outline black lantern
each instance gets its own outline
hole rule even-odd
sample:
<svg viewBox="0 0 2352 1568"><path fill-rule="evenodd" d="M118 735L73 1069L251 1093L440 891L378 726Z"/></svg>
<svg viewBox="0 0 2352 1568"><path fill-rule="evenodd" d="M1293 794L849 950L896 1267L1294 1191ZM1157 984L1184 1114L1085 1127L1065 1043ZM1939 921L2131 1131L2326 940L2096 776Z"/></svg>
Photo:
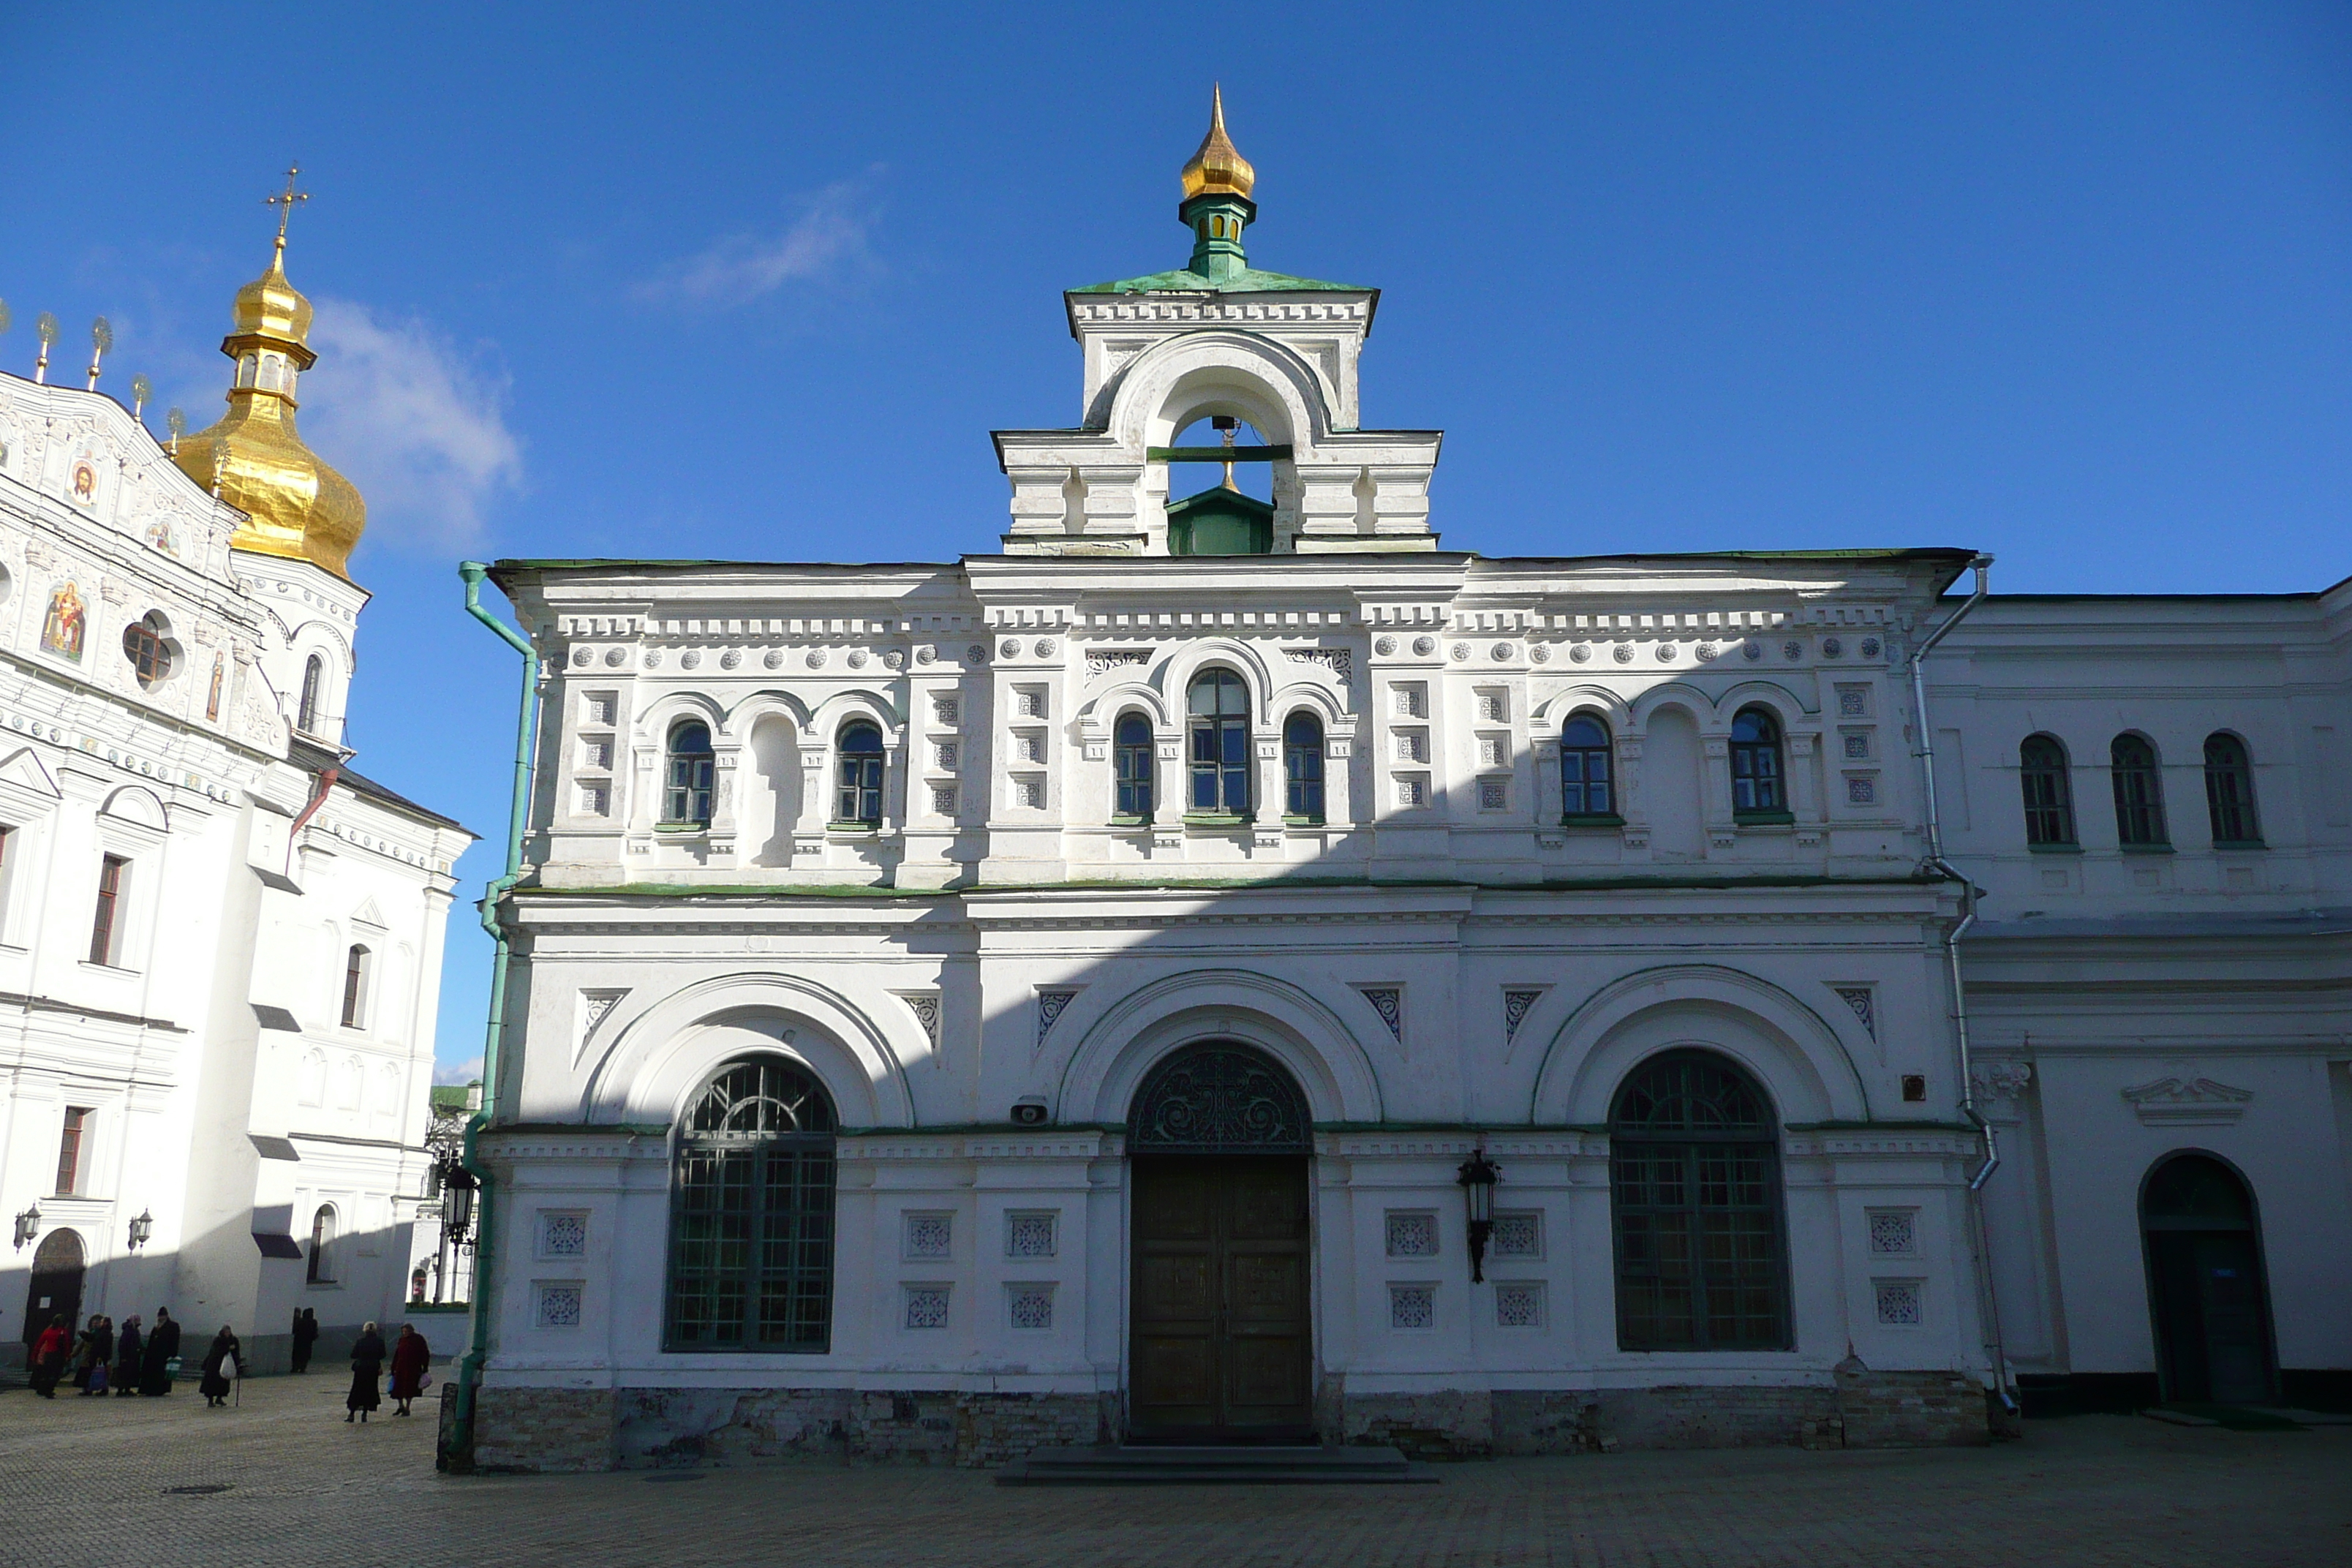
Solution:
<svg viewBox="0 0 2352 1568"><path fill-rule="evenodd" d="M1465 1187L1469 1216L1467 1232L1474 1282L1483 1282L1483 1259L1493 1226L1495 1188L1500 1178L1499 1168L1487 1160L1481 1145L1458 1167L1457 1183Z"/></svg>
<svg viewBox="0 0 2352 1568"><path fill-rule="evenodd" d="M142 1209L142 1214L130 1221L128 1228L128 1241L130 1248L135 1251L144 1247L152 1237L153 1224L151 1212Z"/></svg>
<svg viewBox="0 0 2352 1568"><path fill-rule="evenodd" d="M453 1162L443 1170L442 1220L445 1238L453 1244L462 1244L467 1237L473 1212L476 1178L460 1164Z"/></svg>
<svg viewBox="0 0 2352 1568"><path fill-rule="evenodd" d="M14 1248L20 1251L26 1243L37 1236L42 1216L37 1204L15 1215Z"/></svg>

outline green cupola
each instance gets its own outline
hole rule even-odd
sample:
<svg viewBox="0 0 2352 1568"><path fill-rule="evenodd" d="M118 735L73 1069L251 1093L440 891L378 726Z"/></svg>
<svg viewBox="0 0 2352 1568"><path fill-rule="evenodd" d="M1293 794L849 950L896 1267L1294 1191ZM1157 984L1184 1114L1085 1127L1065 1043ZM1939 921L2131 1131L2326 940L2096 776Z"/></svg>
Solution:
<svg viewBox="0 0 2352 1568"><path fill-rule="evenodd" d="M1181 173L1185 196L1179 208L1179 216L1194 233L1194 247L1186 269L1220 284L1248 271L1241 234L1257 213L1251 195L1255 183L1255 170L1232 143L1223 122L1221 85L1213 89L1213 121L1202 142Z"/></svg>

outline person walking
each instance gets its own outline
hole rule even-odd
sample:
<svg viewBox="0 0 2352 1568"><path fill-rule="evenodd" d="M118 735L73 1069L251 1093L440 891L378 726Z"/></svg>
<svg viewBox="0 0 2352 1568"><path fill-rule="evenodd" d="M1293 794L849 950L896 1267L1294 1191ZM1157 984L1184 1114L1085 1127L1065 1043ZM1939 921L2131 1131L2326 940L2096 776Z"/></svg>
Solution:
<svg viewBox="0 0 2352 1568"><path fill-rule="evenodd" d="M410 1402L420 1395L430 1380L427 1374L430 1354L428 1342L410 1324L403 1323L392 1352L389 1396L397 1403L396 1415L411 1415Z"/></svg>
<svg viewBox="0 0 2352 1568"><path fill-rule="evenodd" d="M106 1393L115 1344L115 1331L110 1319L101 1315L93 1317L89 1330L86 1331L84 1350L77 1373L77 1383L81 1395L102 1395Z"/></svg>
<svg viewBox="0 0 2352 1568"><path fill-rule="evenodd" d="M91 1369L99 1361L99 1343L103 1316L93 1312L77 1337L71 1355L72 1378L79 1394L87 1395Z"/></svg>
<svg viewBox="0 0 2352 1568"><path fill-rule="evenodd" d="M374 1321L364 1323L362 1331L352 1352L352 1384L347 1397L347 1424L356 1419L364 1424L369 1413L380 1407L378 1380L385 1359L386 1348Z"/></svg>
<svg viewBox="0 0 2352 1568"><path fill-rule="evenodd" d="M56 1385L64 1373L68 1350L71 1338L70 1321L65 1314L59 1312L36 1340L31 1354L30 1384L34 1392L44 1397L54 1399Z"/></svg>
<svg viewBox="0 0 2352 1568"><path fill-rule="evenodd" d="M159 1307L152 1330L146 1337L141 1364L140 1393L144 1395L163 1396L171 1393L173 1380L171 1362L178 1356L181 1334L179 1324L171 1318L168 1309Z"/></svg>
<svg viewBox="0 0 2352 1568"><path fill-rule="evenodd" d="M120 1333L113 1392L119 1396L130 1396L138 1393L143 1345L140 1318L134 1314L126 1320Z"/></svg>
<svg viewBox="0 0 2352 1568"><path fill-rule="evenodd" d="M243 1375L240 1342L227 1325L223 1325L203 1360L200 1392L205 1394L209 1408L224 1406L231 1391L230 1368L238 1378Z"/></svg>
<svg viewBox="0 0 2352 1568"><path fill-rule="evenodd" d="M296 1311L292 1325L291 1371L298 1374L305 1374L320 1332L313 1309L304 1308Z"/></svg>

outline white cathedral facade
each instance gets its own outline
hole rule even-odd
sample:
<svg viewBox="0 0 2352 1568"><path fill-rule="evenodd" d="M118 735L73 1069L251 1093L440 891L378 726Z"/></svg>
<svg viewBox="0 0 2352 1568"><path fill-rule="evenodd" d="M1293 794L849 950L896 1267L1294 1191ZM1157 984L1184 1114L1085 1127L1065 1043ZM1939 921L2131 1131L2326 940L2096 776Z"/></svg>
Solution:
<svg viewBox="0 0 2352 1568"><path fill-rule="evenodd" d="M222 1323L237 1331L253 1371L284 1370L296 1310L315 1313L325 1355L409 1300L414 1262L437 1241L424 1139L451 868L472 835L352 769L342 727L364 593L345 573L365 518L358 492L305 447L294 428L297 375L311 364L310 303L285 279L282 232L270 269L236 296L227 415L211 429L163 445L120 403L95 389L0 374L0 1205L13 1219L13 1251L0 1255L0 1353L15 1363L54 1318L153 1321L162 1305L186 1327L189 1363Z"/></svg>
<svg viewBox="0 0 2352 1568"><path fill-rule="evenodd" d="M1439 435L1361 426L1357 374L1377 294L1249 268L1250 173L1217 123L1185 174L1188 267L1066 295L1085 377L1077 427L998 433L1013 500L1001 550L940 565L507 561L491 571L546 664L523 878L502 909L514 955L483 1153L496 1219L473 1462L548 1469L835 1453L992 1463L1045 1444L1377 1440L1454 1454L1749 1442L1843 1446L1983 1441L2026 1405L2340 1398L2352 1373L2352 1097L2346 997L2352 818L2343 784L2352 590L2263 599L1970 597L1972 552L1934 549L1490 559L1440 549L1428 500ZM1202 458L1270 472L1270 499L1225 484L1171 499Z"/></svg>

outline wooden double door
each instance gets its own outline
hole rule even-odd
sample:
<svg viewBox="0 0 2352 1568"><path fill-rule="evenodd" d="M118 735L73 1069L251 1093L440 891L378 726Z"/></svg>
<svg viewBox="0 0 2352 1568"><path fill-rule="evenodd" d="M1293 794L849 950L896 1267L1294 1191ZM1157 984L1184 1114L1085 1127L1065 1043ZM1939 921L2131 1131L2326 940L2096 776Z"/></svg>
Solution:
<svg viewBox="0 0 2352 1568"><path fill-rule="evenodd" d="M1213 1443L1312 1440L1307 1161L1306 1157L1177 1154L1133 1159L1131 1329L1129 1415L1131 1436L1147 1441Z"/></svg>

